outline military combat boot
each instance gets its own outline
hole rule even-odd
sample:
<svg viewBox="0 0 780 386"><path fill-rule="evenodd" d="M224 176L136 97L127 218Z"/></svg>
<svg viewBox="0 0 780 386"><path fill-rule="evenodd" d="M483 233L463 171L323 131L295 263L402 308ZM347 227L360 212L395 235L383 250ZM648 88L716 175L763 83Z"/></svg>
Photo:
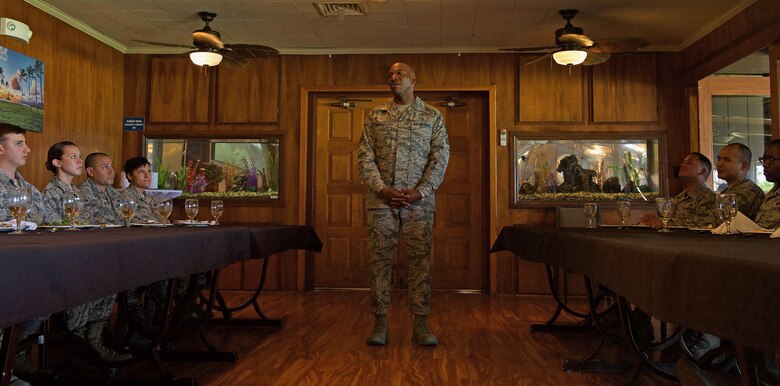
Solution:
<svg viewBox="0 0 780 386"><path fill-rule="evenodd" d="M421 315L415 315L414 327L413 328L412 340L419 345L424 346L437 346L438 342L436 337L428 328L426 323L427 321L427 316Z"/></svg>
<svg viewBox="0 0 780 386"><path fill-rule="evenodd" d="M387 319L386 315L375 315L375 323L371 335L368 337L367 342L368 345L380 346L386 344L388 340L388 326Z"/></svg>
<svg viewBox="0 0 780 386"><path fill-rule="evenodd" d="M132 358L131 354L124 354L118 353L106 347L103 343L103 330L106 323L105 321L89 321L85 328L84 337L98 352L105 362L117 362L126 361Z"/></svg>

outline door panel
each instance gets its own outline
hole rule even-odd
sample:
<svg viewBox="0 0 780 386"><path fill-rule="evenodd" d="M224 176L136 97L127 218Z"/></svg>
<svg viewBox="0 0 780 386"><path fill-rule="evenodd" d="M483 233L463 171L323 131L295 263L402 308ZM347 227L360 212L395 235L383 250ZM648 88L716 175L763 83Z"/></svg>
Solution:
<svg viewBox="0 0 780 386"><path fill-rule="evenodd" d="M357 165L357 148L365 117L375 106L385 102L387 98L360 98L355 108L338 107L338 98L318 98L316 106L314 213L315 227L324 244L323 253L315 258L315 288L368 288L367 252L368 248L367 214L364 208L364 196L369 190L360 180ZM437 212L434 219L433 248L431 259L432 288L481 290L486 287L484 276L486 250L484 209L484 129L487 125L486 110L487 98L468 94L457 95L457 107L446 107L435 94L418 93L421 98L441 111L447 128L451 149L449 165L443 182L437 191ZM401 239L393 267L393 288L406 288L408 275L408 259Z"/></svg>

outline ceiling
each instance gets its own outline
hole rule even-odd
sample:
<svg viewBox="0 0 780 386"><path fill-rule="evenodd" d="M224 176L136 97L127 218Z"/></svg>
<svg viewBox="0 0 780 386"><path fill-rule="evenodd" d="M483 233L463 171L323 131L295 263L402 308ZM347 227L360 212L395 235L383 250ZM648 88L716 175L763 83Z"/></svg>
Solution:
<svg viewBox="0 0 780 386"><path fill-rule="evenodd" d="M554 45L554 32L565 24L557 11L569 7L581 11L572 22L595 40L617 37L638 37L651 43L644 51L680 51L754 2L756 0L368 0L359 3L366 16L321 16L312 0L29 0L24 0L125 53L171 53L184 51L136 42L142 40L188 45L192 43L191 32L203 26L197 11L211 11L219 14L210 26L222 34L222 40L227 43L259 44L273 47L286 54L496 52L498 48Z"/></svg>

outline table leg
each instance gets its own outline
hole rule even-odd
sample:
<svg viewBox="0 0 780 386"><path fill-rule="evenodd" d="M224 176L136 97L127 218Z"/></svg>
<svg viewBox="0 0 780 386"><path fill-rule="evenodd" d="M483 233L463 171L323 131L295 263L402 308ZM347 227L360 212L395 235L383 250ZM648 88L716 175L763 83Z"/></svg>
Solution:
<svg viewBox="0 0 780 386"><path fill-rule="evenodd" d="M18 341L20 332L22 327L20 325L16 324L3 329L2 343L0 345L0 363L2 363L2 377L0 380L0 385L4 386L8 386L10 382L10 378L16 352L16 348Z"/></svg>
<svg viewBox="0 0 780 386"><path fill-rule="evenodd" d="M205 320L205 325L218 326L247 327L267 327L282 328L283 324L282 320L269 318L264 313L259 302L259 298L266 280L268 266L270 257L265 256L258 285L252 297L244 303L234 307L228 307L223 300L217 302L220 303L212 307L223 314L223 318L220 319L216 318ZM257 319L233 319L231 315L246 308L251 305L259 318ZM214 288L217 299L223 299L219 292ZM216 287L216 279L214 284Z"/></svg>

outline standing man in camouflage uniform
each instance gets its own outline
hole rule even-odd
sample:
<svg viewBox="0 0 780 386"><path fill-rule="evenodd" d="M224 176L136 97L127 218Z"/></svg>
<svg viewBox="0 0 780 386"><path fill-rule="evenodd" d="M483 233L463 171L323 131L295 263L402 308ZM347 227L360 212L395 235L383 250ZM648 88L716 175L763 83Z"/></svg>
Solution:
<svg viewBox="0 0 780 386"><path fill-rule="evenodd" d="M775 139L765 145L763 155L759 160L762 164L764 168L764 174L767 180L774 183L774 187L768 192L756 218L756 223L760 226L769 229L775 229L780 227L780 139Z"/></svg>
<svg viewBox="0 0 780 386"><path fill-rule="evenodd" d="M84 161L84 165L86 169L87 176L86 180L82 183L79 189L85 207L82 215L82 219L87 222L93 224L105 224L120 225L124 223L123 217L118 210L120 195L113 186L115 175L111 158L105 153L96 152L88 155Z"/></svg>
<svg viewBox="0 0 780 386"><path fill-rule="evenodd" d="M68 330L81 337L85 338L106 362L118 362L131 359L131 355L117 353L104 345L104 333L117 295L111 295L87 302L65 311L66 322ZM61 209L64 198L78 196L78 190L72 183L74 177L81 175L83 167L80 149L72 142L65 141L56 143L50 147L47 157L46 168L54 174L51 180L44 190L45 200L54 208Z"/></svg>
<svg viewBox="0 0 780 386"><path fill-rule="evenodd" d="M685 189L673 199L674 210L669 225L703 228L712 225L719 225L715 215L715 204L716 194L705 185L712 168L711 161L705 156L697 152L692 152L686 156L680 166L679 177L685 185ZM655 214L648 214L641 219L643 223L648 224L657 229L663 225Z"/></svg>
<svg viewBox="0 0 780 386"><path fill-rule="evenodd" d="M403 234L409 258L409 286L411 310L415 317L412 339L419 345L434 346L438 344L437 338L427 327L427 317L430 311L430 269L429 264L432 241L432 220L436 208L435 191L443 180L449 157L448 137L442 116L437 110L414 95L416 76L414 69L405 63L395 63L390 68L387 80L394 98L371 111L367 117L358 150L359 172L362 180L371 190L366 200L369 234L369 263L371 274L371 311L375 318L375 325L367 341L368 345L384 345L387 341L387 314L390 303L390 285L392 262L398 243L399 229Z"/></svg>
<svg viewBox="0 0 780 386"><path fill-rule="evenodd" d="M35 186L25 181L17 169L26 165L30 150L26 143L25 131L16 126L0 122L0 221L7 221L12 219L7 200L7 194L11 188L25 188L31 193L31 202L25 220L37 223L59 221L60 217L45 201L42 195ZM18 346L14 364L14 375L34 383L38 378L38 368L29 360L30 345ZM41 323L49 317L43 316L22 324L22 330L19 336L20 342L36 332Z"/></svg>
<svg viewBox="0 0 780 386"><path fill-rule="evenodd" d="M752 153L748 147L740 143L733 143L722 148L718 154L717 159L717 164L718 178L727 181L727 188L721 192L724 194L735 194L737 198L737 204L739 211L752 220L754 220L764 199L764 193L762 189L747 177L752 157Z"/></svg>

